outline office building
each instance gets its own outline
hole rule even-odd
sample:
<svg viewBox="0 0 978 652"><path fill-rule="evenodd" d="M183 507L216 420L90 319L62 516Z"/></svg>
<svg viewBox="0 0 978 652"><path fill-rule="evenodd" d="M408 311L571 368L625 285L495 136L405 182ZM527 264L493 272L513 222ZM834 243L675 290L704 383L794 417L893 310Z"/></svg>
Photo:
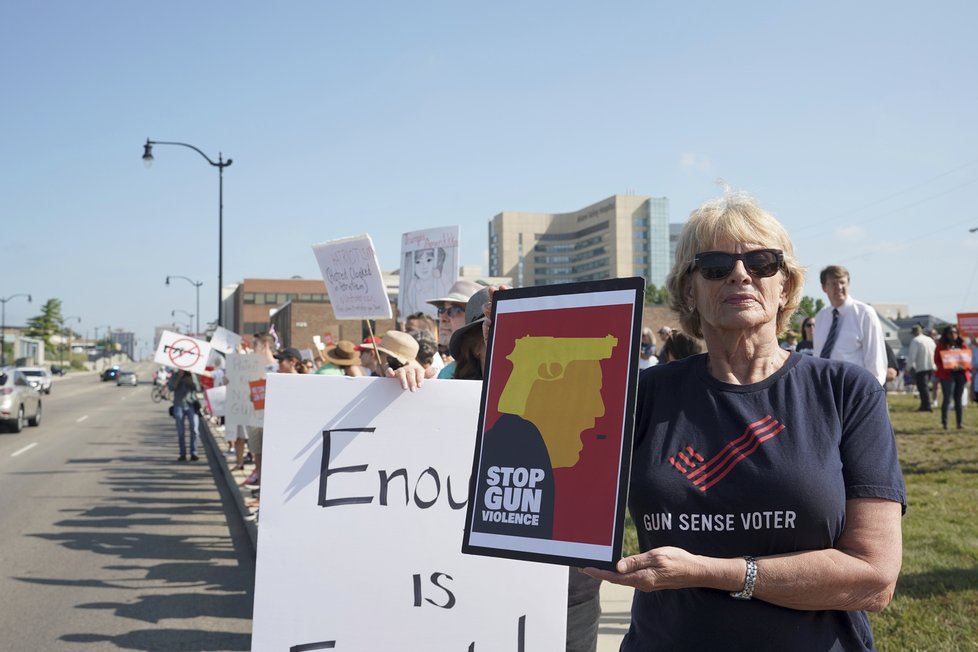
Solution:
<svg viewBox="0 0 978 652"><path fill-rule="evenodd" d="M553 284L635 276L640 276L657 285L664 284L668 260L668 199L633 195L616 195L571 213L540 213L505 211L495 216L489 223L489 276L509 276L516 287Z"/></svg>

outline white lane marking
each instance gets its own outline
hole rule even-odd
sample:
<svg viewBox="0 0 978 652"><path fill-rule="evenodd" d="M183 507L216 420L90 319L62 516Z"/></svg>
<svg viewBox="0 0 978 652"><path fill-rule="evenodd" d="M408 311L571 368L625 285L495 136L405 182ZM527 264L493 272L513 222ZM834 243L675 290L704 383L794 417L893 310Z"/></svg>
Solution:
<svg viewBox="0 0 978 652"><path fill-rule="evenodd" d="M36 441L12 453L10 457L15 457L33 448L37 445Z"/></svg>
<svg viewBox="0 0 978 652"><path fill-rule="evenodd" d="M76 420L76 423L79 423L87 419L89 415L85 415Z"/></svg>

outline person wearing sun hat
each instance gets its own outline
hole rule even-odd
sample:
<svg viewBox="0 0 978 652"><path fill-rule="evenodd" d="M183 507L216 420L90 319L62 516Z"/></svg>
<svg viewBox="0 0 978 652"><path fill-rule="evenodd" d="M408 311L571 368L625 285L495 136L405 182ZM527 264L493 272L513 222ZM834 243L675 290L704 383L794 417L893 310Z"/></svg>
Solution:
<svg viewBox="0 0 978 652"><path fill-rule="evenodd" d="M375 345L377 351L386 355L386 363L389 368L394 369L416 362L419 346L417 340L407 333L395 330L389 330L384 335L379 344Z"/></svg>
<svg viewBox="0 0 978 652"><path fill-rule="evenodd" d="M464 317L466 323L453 331L449 344L449 350L453 360L438 374L438 378L477 380L482 380L482 358L484 354L485 344L482 332L482 325L485 320L484 307L489 301L489 291L488 287L484 287L471 296L466 305Z"/></svg>
<svg viewBox="0 0 978 652"><path fill-rule="evenodd" d="M375 336L370 336L363 339L362 343L355 347L360 354L360 365L368 376L383 376L383 365L379 362L378 354L374 350L374 345L380 344L382 338Z"/></svg>
<svg viewBox="0 0 978 652"><path fill-rule="evenodd" d="M447 294L439 298L429 300L428 303L436 307L438 311L438 340L440 348L447 352L451 335L455 329L460 328L466 324L465 311L469 298L485 286L470 280L461 279L454 283Z"/></svg>
<svg viewBox="0 0 978 652"><path fill-rule="evenodd" d="M361 360L360 353L357 346L350 340L341 340L333 346L326 349L321 356L326 360L315 373L319 375L343 375L355 377L364 375L360 368Z"/></svg>

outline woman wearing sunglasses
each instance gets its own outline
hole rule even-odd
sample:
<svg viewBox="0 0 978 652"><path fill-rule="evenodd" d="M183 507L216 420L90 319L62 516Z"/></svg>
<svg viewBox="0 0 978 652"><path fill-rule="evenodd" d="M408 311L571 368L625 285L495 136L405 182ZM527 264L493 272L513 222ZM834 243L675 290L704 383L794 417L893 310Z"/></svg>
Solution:
<svg viewBox="0 0 978 652"><path fill-rule="evenodd" d="M882 609L891 599L901 565L901 516L906 496L882 386L869 372L855 365L792 353L779 347L778 335L786 330L802 296L804 274L783 225L748 197L734 194L695 210L680 235L667 287L684 331L705 340L708 353L647 369L640 375L629 505L643 553L620 560L616 572L586 569L594 577L635 587L630 628L620 650L867 650L875 648L866 612Z"/></svg>
<svg viewBox="0 0 978 652"><path fill-rule="evenodd" d="M803 321L801 331L801 339L796 347L796 352L808 355L813 355L814 351L814 329L815 321L814 317L806 317Z"/></svg>

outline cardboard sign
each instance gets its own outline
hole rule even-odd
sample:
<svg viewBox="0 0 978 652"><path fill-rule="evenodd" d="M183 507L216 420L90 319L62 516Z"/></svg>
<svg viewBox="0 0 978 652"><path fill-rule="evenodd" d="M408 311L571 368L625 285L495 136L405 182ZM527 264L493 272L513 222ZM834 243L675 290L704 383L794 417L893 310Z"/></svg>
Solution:
<svg viewBox="0 0 978 652"><path fill-rule="evenodd" d="M197 374L205 374L207 363L211 353L211 345L201 340L170 331L162 331L160 341L154 357L154 362L170 368L187 371Z"/></svg>
<svg viewBox="0 0 978 652"><path fill-rule="evenodd" d="M962 338L973 337L978 336L978 313L957 313L957 323L959 334Z"/></svg>
<svg viewBox="0 0 978 652"><path fill-rule="evenodd" d="M205 397L209 413L214 416L218 417L225 416L226 392L228 386L222 385L217 387L213 387L205 390Z"/></svg>
<svg viewBox="0 0 978 652"><path fill-rule="evenodd" d="M963 348L955 348L953 349L945 349L940 351L941 362L944 369L952 371L966 371L971 369L971 353L969 349Z"/></svg>
<svg viewBox="0 0 978 652"><path fill-rule="evenodd" d="M392 312L375 250L369 235L334 240L314 245L313 250L319 264L327 289L331 305L337 319L391 319Z"/></svg>
<svg viewBox="0 0 978 652"><path fill-rule="evenodd" d="M424 312L437 320L437 308L426 302L446 295L458 277L459 265L458 259L459 239L459 226L451 226L410 232L402 234L401 245L401 264L398 303L399 314L403 317L418 312Z"/></svg>
<svg viewBox="0 0 978 652"><path fill-rule="evenodd" d="M218 351L226 354L236 352L237 348L243 338L234 332L220 326L217 326L210 340L211 346Z"/></svg>
<svg viewBox="0 0 978 652"><path fill-rule="evenodd" d="M259 381L264 380L266 363L263 357L256 354L244 354L232 353L227 355L227 364L226 375L227 383L225 411L225 425L227 432L237 432L237 426L262 426L264 411L256 410L251 399L251 389L249 383L253 381Z"/></svg>
<svg viewBox="0 0 978 652"><path fill-rule="evenodd" d="M261 523L258 542L252 650L340 650L348 652L375 652L379 650L423 650L427 652L561 652L565 649L567 568L460 554L466 492L479 400L480 382L433 381L416 393L405 392L391 379L269 374L263 457Z"/></svg>
<svg viewBox="0 0 978 652"><path fill-rule="evenodd" d="M621 553L631 454L644 284L644 279L633 278L502 291L495 293L476 449L463 552L613 569Z"/></svg>

